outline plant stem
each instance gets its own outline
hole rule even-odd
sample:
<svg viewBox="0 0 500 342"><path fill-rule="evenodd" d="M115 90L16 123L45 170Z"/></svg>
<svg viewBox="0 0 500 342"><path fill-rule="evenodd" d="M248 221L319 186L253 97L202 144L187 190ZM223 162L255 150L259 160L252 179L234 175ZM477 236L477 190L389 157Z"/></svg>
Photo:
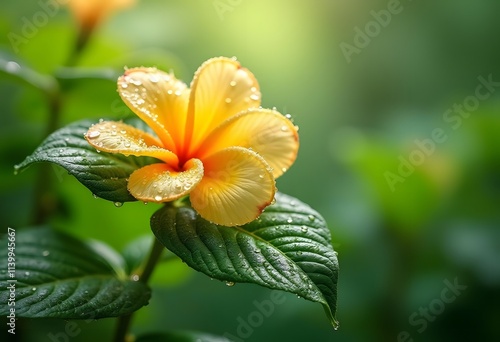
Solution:
<svg viewBox="0 0 500 342"><path fill-rule="evenodd" d="M57 210L58 204L58 200L50 190L53 184L52 179L50 176L51 169L51 165L41 165L35 184L34 209L33 220L33 224L38 225L45 223L48 217L49 217ZM54 94L49 94L49 120L44 134L45 138L58 128L61 114L61 97L59 91Z"/></svg>
<svg viewBox="0 0 500 342"><path fill-rule="evenodd" d="M53 184L50 175L51 170L48 164L41 167L35 183L34 210L32 224L39 225L44 223L52 216L59 206L58 199L50 190ZM61 116L61 109L64 95L55 77L53 81L55 84L48 83L52 88L43 87L48 97L49 107L49 117L44 136L46 137L59 128ZM73 66L77 63L79 57L86 46L91 35L92 31L81 29L77 38L75 45L68 58L64 66L68 67ZM32 81L31 84L41 84L45 85L47 82L40 83L45 80L39 77L36 77L32 75L27 79Z"/></svg>
<svg viewBox="0 0 500 342"><path fill-rule="evenodd" d="M147 284L162 253L165 247L155 238L154 239L150 253L146 262L144 266L140 271L133 275L132 274L132 279ZM118 319L114 342L126 342L128 330L132 319L133 313L118 317Z"/></svg>

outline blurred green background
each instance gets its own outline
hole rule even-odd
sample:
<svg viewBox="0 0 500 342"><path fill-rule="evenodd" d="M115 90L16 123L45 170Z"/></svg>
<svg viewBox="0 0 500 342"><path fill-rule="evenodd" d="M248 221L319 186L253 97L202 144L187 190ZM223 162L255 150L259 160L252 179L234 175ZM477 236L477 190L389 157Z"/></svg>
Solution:
<svg viewBox="0 0 500 342"><path fill-rule="evenodd" d="M320 306L291 295L242 341L398 341L407 335L415 341L492 341L500 338L500 87L494 83L500 80L499 1L373 1L223 0L217 1L139 0L135 6L116 12L98 26L81 55L71 63L86 70L84 79L63 68L73 48L78 30L73 16L64 5L44 20L40 14L48 0L32 1L2 0L0 7L0 61L14 61L41 74L55 76L61 86L59 127L82 118L123 117L130 113L117 95L114 78L127 66L153 66L174 71L177 77L189 83L196 68L210 56L234 56L255 74L261 86L263 105L291 114L300 128L301 149L295 165L278 182L279 189L308 203L327 219L341 266L338 293L339 331L332 330ZM128 203L119 208L94 196L62 169L37 165L14 177L13 166L25 159L47 135L50 105L43 92L3 73L0 77L1 226L21 229L31 224L37 211L34 196L38 176L51 186L43 201L45 210L52 212L46 223L85 238L101 239L120 250L133 238L149 233L149 217L158 208L155 204ZM197 273L178 261L158 268L152 282L154 292L150 305L137 312L132 330L138 332L184 329L237 336L238 324L256 310L254 303L270 298L272 291L243 283L230 287ZM18 320L19 341L49 341L69 323L54 320ZM110 340L115 322L107 319L94 322L77 321L81 332L67 341ZM35 32L29 38L13 43L12 32L22 37L27 21L35 22ZM462 286L453 300L444 301L441 294L452 283ZM476 93L482 78L494 82L481 90L489 98L479 99ZM428 143L437 128L445 135L442 142ZM404 172L401 159L414 163L403 177L398 170ZM427 155L414 141L427 142ZM457 105L467 106L460 115ZM346 59L347 43L351 50Z"/></svg>

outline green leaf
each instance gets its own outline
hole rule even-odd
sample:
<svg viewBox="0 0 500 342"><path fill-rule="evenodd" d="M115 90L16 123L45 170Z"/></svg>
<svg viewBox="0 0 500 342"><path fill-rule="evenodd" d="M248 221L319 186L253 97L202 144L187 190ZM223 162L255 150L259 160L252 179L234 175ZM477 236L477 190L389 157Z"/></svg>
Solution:
<svg viewBox="0 0 500 342"><path fill-rule="evenodd" d="M152 333L140 336L134 341L139 342L163 342L165 341L174 342L231 342L230 340L224 337L214 336L206 333L194 332L163 332L159 333Z"/></svg>
<svg viewBox="0 0 500 342"><path fill-rule="evenodd" d="M119 255L104 244L86 243L63 233L46 228L18 230L15 237L15 276L11 279L8 272L0 272L0 301L8 304L9 286L15 285L15 302L16 316L33 318L38 317L48 317L68 319L92 319L121 316L135 311L147 304L150 297L150 290L145 284L127 279L123 269L117 272L119 265L124 264L124 260L118 261ZM1 265L7 265L8 253L1 253L0 260ZM3 304L0 309L0 315L7 315L10 307ZM7 246L7 236L0 240L1 245ZM113 253L112 259L107 258Z"/></svg>
<svg viewBox="0 0 500 342"><path fill-rule="evenodd" d="M255 283L269 288L287 291L309 300L322 304L329 319L334 327L339 326L335 318L337 294L338 263L337 256L332 247L330 233L323 218L315 211L307 205L290 196L278 193L275 204L268 207L257 220L241 227L226 227L213 224L203 219L191 208L166 206L157 211L151 218L151 226L154 233L163 244L191 267L213 278L232 283L238 282Z"/></svg>
<svg viewBox="0 0 500 342"><path fill-rule="evenodd" d="M15 167L16 171L21 171L32 164L38 162L50 162L61 166L74 176L96 196L115 202L124 202L137 200L127 191L127 179L133 171L151 162L151 158L126 157L120 154L98 152L84 139L84 134L94 122L90 120L83 120L67 126L58 130L45 139L37 149L21 163ZM130 124L137 125L137 121L126 121Z"/></svg>

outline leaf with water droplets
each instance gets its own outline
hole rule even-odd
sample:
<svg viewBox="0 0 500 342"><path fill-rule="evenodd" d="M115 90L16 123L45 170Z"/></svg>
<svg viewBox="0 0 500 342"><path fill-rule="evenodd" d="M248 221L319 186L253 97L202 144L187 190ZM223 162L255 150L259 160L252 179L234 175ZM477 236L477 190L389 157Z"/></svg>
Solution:
<svg viewBox="0 0 500 342"><path fill-rule="evenodd" d="M150 290L145 284L128 279L123 258L108 246L100 242L83 242L64 233L45 228L19 229L16 233L16 257L15 278L9 278L9 273L5 272L0 273L0 302L7 304L10 293L9 286L15 285L15 302L16 316L32 318L50 317L68 319L92 319L121 316L135 311L148 303L150 296ZM1 316L9 314L9 306L1 305L0 312ZM0 264L7 265L7 253L1 253ZM7 245L7 235L0 239L0 245Z"/></svg>
<svg viewBox="0 0 500 342"><path fill-rule="evenodd" d="M309 206L290 196L278 193L274 204L268 207L257 220L240 227L226 227L213 224L203 219L190 207L178 208L167 206L157 211L151 219L151 226L154 233L163 244L191 267L213 278L221 280L230 285L237 283L254 283L273 289L288 291L308 300L321 303L329 319L335 328L338 324L335 318L337 294L338 265L337 256L332 247L330 232L323 218Z"/></svg>
<svg viewBox="0 0 500 342"><path fill-rule="evenodd" d="M72 175L92 192L94 196L115 202L115 206L120 206L120 203L137 200L127 191L127 178L137 169L152 162L152 158L126 157L122 155L102 152L100 153L85 140L84 135L95 122L88 120L82 120L60 129L48 136L37 149L21 163L15 167L16 172L21 171L36 162L50 162L63 167ZM136 126L140 126L139 119L126 120L126 123ZM98 137L98 132L90 131L90 136Z"/></svg>

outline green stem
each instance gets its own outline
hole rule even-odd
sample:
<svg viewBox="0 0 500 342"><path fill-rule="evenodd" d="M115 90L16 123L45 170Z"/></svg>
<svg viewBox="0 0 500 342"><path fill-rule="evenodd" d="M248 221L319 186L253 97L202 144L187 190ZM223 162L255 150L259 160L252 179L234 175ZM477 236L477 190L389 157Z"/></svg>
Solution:
<svg viewBox="0 0 500 342"><path fill-rule="evenodd" d="M132 279L147 284L163 251L164 251L164 246L155 238L153 242L149 256L143 268L134 274L132 275ZM118 319L114 342L126 342L129 327L132 320L133 313L118 317Z"/></svg>
<svg viewBox="0 0 500 342"><path fill-rule="evenodd" d="M45 223L49 217L53 215L59 205L57 196L51 190L53 183L50 176L51 168L47 165L43 165L40 169L35 184L33 224L38 225ZM45 86L44 90L47 96L49 104L49 117L45 132L45 137L52 133L59 128L61 116L61 109L63 101L63 93L59 84L55 78L51 77L52 83L49 83L44 79L30 75L28 79L33 84L40 84L45 85L47 82L51 87ZM70 67L76 64L81 53L87 45L91 31L81 29L79 33L74 47L69 56L65 66ZM28 75L29 70L23 72Z"/></svg>
<svg viewBox="0 0 500 342"><path fill-rule="evenodd" d="M51 216L57 209L58 205L58 199L51 190L52 186L52 179L50 176L52 169L51 165L41 165L35 185L34 207L33 224L38 225L45 223L47 218ZM49 102L49 119L44 134L45 138L58 128L61 114L61 96L59 92L52 94L48 94Z"/></svg>

